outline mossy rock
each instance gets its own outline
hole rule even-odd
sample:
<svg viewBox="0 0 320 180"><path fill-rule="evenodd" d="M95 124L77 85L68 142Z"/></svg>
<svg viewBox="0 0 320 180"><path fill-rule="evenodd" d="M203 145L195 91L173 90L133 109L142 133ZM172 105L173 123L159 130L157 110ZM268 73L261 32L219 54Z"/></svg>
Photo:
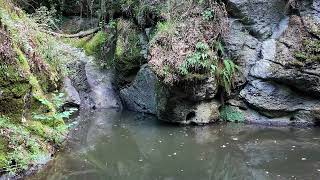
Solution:
<svg viewBox="0 0 320 180"><path fill-rule="evenodd" d="M5 140L1 137L0 138L0 170L6 167L7 163L7 141Z"/></svg>
<svg viewBox="0 0 320 180"><path fill-rule="evenodd" d="M233 122L243 122L245 121L245 117L243 112L237 107L232 106L228 105L224 105L220 110L220 119L224 121Z"/></svg>
<svg viewBox="0 0 320 180"><path fill-rule="evenodd" d="M43 138L48 138L49 135L52 134L52 133L48 127L48 126L42 124L41 122L37 121L28 121L26 125L27 129L34 134Z"/></svg>
<svg viewBox="0 0 320 180"><path fill-rule="evenodd" d="M320 63L320 41L316 39L311 39L305 39L303 42L303 47L300 51L296 51L295 53L295 57L300 61L306 63Z"/></svg>
<svg viewBox="0 0 320 180"><path fill-rule="evenodd" d="M3 114L12 114L9 116L16 115L21 115L24 108L25 103L24 100L24 96L29 93L31 89L31 85L27 83L17 83L4 87L0 87L0 89L2 93L0 97L0 112Z"/></svg>
<svg viewBox="0 0 320 180"><path fill-rule="evenodd" d="M127 20L121 19L118 20L117 35L117 39L115 55L115 65L118 71L124 75L128 75L136 73L140 68L140 66L146 63L146 59L144 57L142 53L143 49L140 41L139 34L140 33L137 27L131 22Z"/></svg>
<svg viewBox="0 0 320 180"><path fill-rule="evenodd" d="M79 43L80 47L82 45L87 55L92 56L92 55L95 56L99 57L103 48L104 45L107 39L107 35L104 31L100 31L94 35L91 39L86 42L79 42L80 44Z"/></svg>

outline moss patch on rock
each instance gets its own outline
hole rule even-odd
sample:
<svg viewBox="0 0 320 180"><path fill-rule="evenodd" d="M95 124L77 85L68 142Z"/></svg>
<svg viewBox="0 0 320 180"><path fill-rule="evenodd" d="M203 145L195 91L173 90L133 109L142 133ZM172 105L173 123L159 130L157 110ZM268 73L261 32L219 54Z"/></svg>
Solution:
<svg viewBox="0 0 320 180"><path fill-rule="evenodd" d="M243 112L240 111L238 107L230 106L231 105L227 105L223 106L220 110L220 119L224 121L233 122L244 122L245 120L245 118Z"/></svg>
<svg viewBox="0 0 320 180"><path fill-rule="evenodd" d="M36 23L29 19L25 13L14 5L10 0L0 0L0 174L8 172L19 172L28 168L32 165L36 164L40 158L53 152L53 145L61 142L65 137L67 131L67 127L64 123L63 116L59 113L52 94L60 88L63 76L67 73L64 65L64 61L71 61L73 57L66 49L63 43L51 36L41 32ZM42 120L37 119L34 113L42 115ZM45 117L55 117L50 119Z"/></svg>
<svg viewBox="0 0 320 180"><path fill-rule="evenodd" d="M127 20L121 19L118 20L117 37L115 56L115 65L118 71L119 71L125 74L129 74L137 72L137 71L142 64L146 63L146 61L142 53L142 46L140 42L139 33L139 31L137 27L131 22Z"/></svg>
<svg viewBox="0 0 320 180"><path fill-rule="evenodd" d="M303 47L301 51L296 51L295 56L299 61L306 63L320 63L320 40L314 39L308 39L303 41Z"/></svg>

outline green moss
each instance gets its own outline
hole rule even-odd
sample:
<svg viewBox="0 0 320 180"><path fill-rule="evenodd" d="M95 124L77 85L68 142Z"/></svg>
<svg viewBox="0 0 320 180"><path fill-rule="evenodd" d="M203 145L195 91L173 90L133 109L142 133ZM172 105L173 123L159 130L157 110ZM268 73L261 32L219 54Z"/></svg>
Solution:
<svg viewBox="0 0 320 180"><path fill-rule="evenodd" d="M88 37L80 38L64 38L61 40L65 43L77 48L84 48L85 46L91 38L89 35Z"/></svg>
<svg viewBox="0 0 320 180"><path fill-rule="evenodd" d="M220 110L220 117L223 121L236 122L244 122L245 120L245 118L243 112L240 111L239 108L233 106L225 105L227 106L223 106Z"/></svg>
<svg viewBox="0 0 320 180"><path fill-rule="evenodd" d="M26 128L31 132L34 134L39 136L43 138L48 138L48 137L51 133L48 127L48 126L42 124L41 122L37 121L28 121L26 125Z"/></svg>
<svg viewBox="0 0 320 180"><path fill-rule="evenodd" d="M136 71L141 65L145 63L145 60L143 55L142 52L143 49L140 43L139 32L133 23L125 20L120 19L118 23L118 33L116 45L115 56L115 64L117 69L121 72L130 74L132 71Z"/></svg>
<svg viewBox="0 0 320 180"><path fill-rule="evenodd" d="M5 141L1 136L0 138L0 169L2 169L6 167L7 165L7 141Z"/></svg>
<svg viewBox="0 0 320 180"><path fill-rule="evenodd" d="M14 4L9 1L0 0L0 20L2 25L0 28L0 44L4 41L10 43L5 43L0 59L0 127L1 131L0 136L0 172L18 172L28 168L30 164L35 164L40 157L47 152L52 144L62 142L68 129L63 120L59 115L53 99L49 93L57 90L64 74L64 66L62 61L70 61L74 58L73 54L69 53L61 43L54 38L44 33L40 32L36 24L31 20L21 11L14 7ZM57 117L51 121L34 119L33 113L38 113L44 116ZM91 42L90 46L91 50L95 50L95 43ZM20 120L24 118L27 118L26 122ZM32 97L26 96L31 92Z"/></svg>
<svg viewBox="0 0 320 180"><path fill-rule="evenodd" d="M101 51L103 46L106 41L107 37L107 34L105 32L101 31L100 31L94 35L89 41L84 44L84 42L82 41L79 42L81 46L82 42L84 45L83 47L87 55L99 55L99 54Z"/></svg>
<svg viewBox="0 0 320 180"><path fill-rule="evenodd" d="M303 41L303 46L302 50L294 52L296 53L294 54L297 59L298 60L305 63L311 63L316 62L320 63L320 41L316 39L307 39Z"/></svg>

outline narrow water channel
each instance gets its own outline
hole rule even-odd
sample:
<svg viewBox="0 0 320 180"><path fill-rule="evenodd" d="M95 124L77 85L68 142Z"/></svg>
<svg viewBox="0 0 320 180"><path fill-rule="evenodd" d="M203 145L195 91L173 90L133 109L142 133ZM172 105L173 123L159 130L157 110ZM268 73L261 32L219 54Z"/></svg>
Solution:
<svg viewBox="0 0 320 180"><path fill-rule="evenodd" d="M320 179L320 130L311 128L307 129L265 127L232 123L197 127L174 126L162 123L150 116L127 112L121 113L111 110L96 112L82 112L78 118L79 124L71 134L67 149L60 153L50 162L48 166L35 175L28 179L33 180L61 180L65 179L76 180L208 180L220 180L281 179Z"/></svg>

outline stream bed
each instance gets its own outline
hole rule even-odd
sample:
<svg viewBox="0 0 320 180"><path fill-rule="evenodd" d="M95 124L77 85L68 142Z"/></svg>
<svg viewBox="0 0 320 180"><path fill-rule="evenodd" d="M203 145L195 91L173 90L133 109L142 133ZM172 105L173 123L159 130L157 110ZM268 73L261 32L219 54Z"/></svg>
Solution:
<svg viewBox="0 0 320 180"><path fill-rule="evenodd" d="M71 133L66 149L59 153L46 167L27 179L32 180L124 180L220 180L281 179L299 179L308 180L320 178L320 129L312 128L266 127L232 123L214 124L206 126L176 126L160 122L155 118L151 116L129 112L118 112L113 110L95 111L82 111L76 119L78 125Z"/></svg>

